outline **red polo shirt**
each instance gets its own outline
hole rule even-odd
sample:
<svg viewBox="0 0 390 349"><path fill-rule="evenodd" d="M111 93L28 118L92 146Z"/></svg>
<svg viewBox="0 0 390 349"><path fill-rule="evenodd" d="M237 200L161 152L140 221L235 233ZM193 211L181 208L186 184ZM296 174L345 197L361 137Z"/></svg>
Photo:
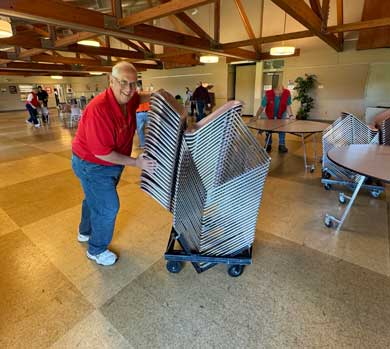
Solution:
<svg viewBox="0 0 390 349"><path fill-rule="evenodd" d="M94 163L111 166L115 164L98 159L95 155L106 155L114 151L124 155L130 156L132 149L133 138L136 127L136 109L138 109L140 98L136 92L127 105L127 117L124 116L116 99L110 87L109 88L97 96L89 103L83 113L82 117L78 126L78 130L72 143L72 151L82 159Z"/></svg>

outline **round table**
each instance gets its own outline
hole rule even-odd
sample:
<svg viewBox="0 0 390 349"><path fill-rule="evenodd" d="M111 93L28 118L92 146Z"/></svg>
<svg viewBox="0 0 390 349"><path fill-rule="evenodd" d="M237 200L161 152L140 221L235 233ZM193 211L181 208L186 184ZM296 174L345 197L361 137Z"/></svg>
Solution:
<svg viewBox="0 0 390 349"><path fill-rule="evenodd" d="M304 165L305 171L308 167L312 173L315 169L315 164L317 159L316 146L316 133L320 133L330 125L326 123L314 121L290 119L275 119L271 120L267 119L257 119L247 124L248 128L254 129L260 132L264 131L268 133L264 148L268 146L270 139L271 133L280 133L282 132L291 134L300 137L302 141L304 156ZM308 166L307 160L305 139L313 134L314 162Z"/></svg>
<svg viewBox="0 0 390 349"><path fill-rule="evenodd" d="M346 196L341 192L339 198L340 203L345 203L347 198L349 202L340 219L337 218L328 214L325 215L324 222L327 227L332 227L335 222L337 225L337 232L340 230L358 194L360 189L367 177L375 178L386 182L390 182L390 146L373 144L355 144L347 146L331 149L327 154L329 159L337 165L357 173L357 185L351 197Z"/></svg>

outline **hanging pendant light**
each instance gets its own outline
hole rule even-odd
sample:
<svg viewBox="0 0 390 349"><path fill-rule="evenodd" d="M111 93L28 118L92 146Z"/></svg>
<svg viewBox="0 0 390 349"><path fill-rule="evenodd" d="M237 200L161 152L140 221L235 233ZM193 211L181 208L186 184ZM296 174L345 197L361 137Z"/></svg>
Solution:
<svg viewBox="0 0 390 349"><path fill-rule="evenodd" d="M215 55L204 55L200 56L200 62L203 63L218 63L219 61L219 57Z"/></svg>
<svg viewBox="0 0 390 349"><path fill-rule="evenodd" d="M52 75L51 78L56 80L60 80L63 79L63 76L59 75Z"/></svg>
<svg viewBox="0 0 390 349"><path fill-rule="evenodd" d="M78 41L77 44L87 46L100 47L100 43L98 41L94 40L80 40L82 41Z"/></svg>
<svg viewBox="0 0 390 349"><path fill-rule="evenodd" d="M0 38L7 38L13 36L13 33L11 23L10 23L8 18L4 17L0 17Z"/></svg>
<svg viewBox="0 0 390 349"><path fill-rule="evenodd" d="M291 46L286 46L285 47L284 42L282 42L282 46L272 47L270 51L270 55L273 56L286 56L291 55L295 53L295 47ZM285 34L286 26L286 13L285 11L284 25L283 34Z"/></svg>

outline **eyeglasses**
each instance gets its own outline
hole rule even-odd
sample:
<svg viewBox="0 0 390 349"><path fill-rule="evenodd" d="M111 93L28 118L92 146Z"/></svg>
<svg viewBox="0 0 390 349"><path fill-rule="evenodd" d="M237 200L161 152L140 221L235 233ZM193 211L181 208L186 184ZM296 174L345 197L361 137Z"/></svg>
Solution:
<svg viewBox="0 0 390 349"><path fill-rule="evenodd" d="M137 87L137 82L129 82L126 80L120 80L114 76L113 77L120 85L121 89L124 89L128 87L132 90L136 89Z"/></svg>

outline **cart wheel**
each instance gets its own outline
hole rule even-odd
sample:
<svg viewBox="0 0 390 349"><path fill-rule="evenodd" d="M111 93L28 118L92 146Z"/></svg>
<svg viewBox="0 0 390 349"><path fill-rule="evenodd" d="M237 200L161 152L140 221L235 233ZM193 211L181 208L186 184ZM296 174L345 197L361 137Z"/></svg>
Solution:
<svg viewBox="0 0 390 349"><path fill-rule="evenodd" d="M331 228L333 226L333 222L329 216L327 214L324 219L324 223L326 227Z"/></svg>
<svg viewBox="0 0 390 349"><path fill-rule="evenodd" d="M168 261L166 265L167 270L171 273L179 273L181 271L182 267L182 263L177 261Z"/></svg>
<svg viewBox="0 0 390 349"><path fill-rule="evenodd" d="M322 172L322 178L326 179L330 179L331 178L331 174L325 170L323 171Z"/></svg>
<svg viewBox="0 0 390 349"><path fill-rule="evenodd" d="M244 267L243 265L230 265L228 269L228 274L232 277L237 277L241 275L243 273Z"/></svg>
<svg viewBox="0 0 390 349"><path fill-rule="evenodd" d="M313 164L310 168L310 173L313 173L315 171L315 167Z"/></svg>
<svg viewBox="0 0 390 349"><path fill-rule="evenodd" d="M371 196L374 198L379 198L379 197L381 193L379 190L372 190L371 192Z"/></svg>
<svg viewBox="0 0 390 349"><path fill-rule="evenodd" d="M324 189L327 190L331 190L332 187L331 184L327 183L324 184Z"/></svg>
<svg viewBox="0 0 390 349"><path fill-rule="evenodd" d="M346 199L344 193L339 193L339 202L340 204L344 204L346 203Z"/></svg>

